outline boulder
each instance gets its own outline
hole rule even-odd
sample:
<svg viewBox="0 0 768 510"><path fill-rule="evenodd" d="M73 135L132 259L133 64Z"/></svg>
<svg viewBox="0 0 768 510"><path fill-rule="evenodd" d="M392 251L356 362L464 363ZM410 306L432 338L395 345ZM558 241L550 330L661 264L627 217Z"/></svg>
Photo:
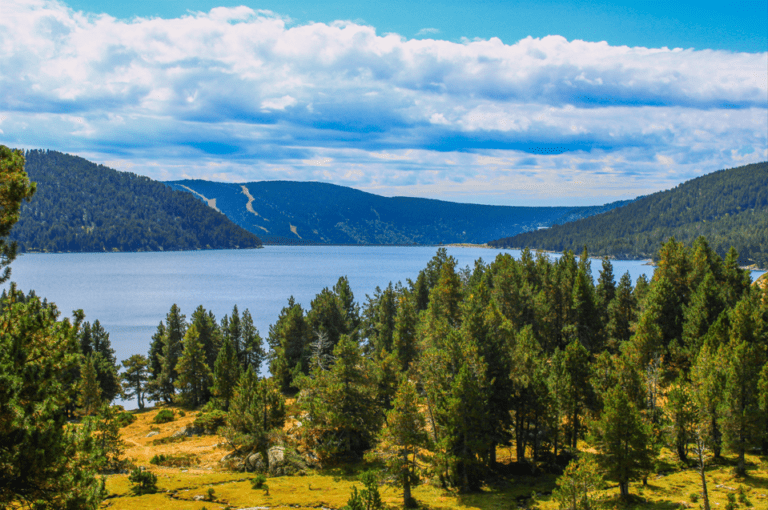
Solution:
<svg viewBox="0 0 768 510"><path fill-rule="evenodd" d="M273 446L268 451L268 462L269 466L277 465L283 462L285 458L285 447L279 446Z"/></svg>
<svg viewBox="0 0 768 510"><path fill-rule="evenodd" d="M267 465L262 454L258 452L250 454L246 457L245 462L245 468L249 471L263 472L267 470Z"/></svg>
<svg viewBox="0 0 768 510"><path fill-rule="evenodd" d="M171 437L175 438L180 437L189 437L201 435L204 433L204 429L190 425L182 428L173 433Z"/></svg>
<svg viewBox="0 0 768 510"><path fill-rule="evenodd" d="M152 431L146 436L147 438L152 437L159 434L159 432L157 431Z"/></svg>

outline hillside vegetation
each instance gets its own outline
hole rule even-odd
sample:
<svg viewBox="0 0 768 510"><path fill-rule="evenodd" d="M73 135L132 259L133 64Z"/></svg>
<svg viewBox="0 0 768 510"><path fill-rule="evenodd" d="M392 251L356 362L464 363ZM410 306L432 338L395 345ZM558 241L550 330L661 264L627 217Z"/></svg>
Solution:
<svg viewBox="0 0 768 510"><path fill-rule="evenodd" d="M165 183L177 190L193 193L200 200L215 200L216 207L240 226L256 234L267 244L428 244L479 243L596 214L627 203L627 201L588 207L520 207L467 204L420 198L398 197L389 198L333 184L312 182L267 181L242 184L222 183L199 180L184 180Z"/></svg>
<svg viewBox="0 0 768 510"><path fill-rule="evenodd" d="M579 252L585 244L593 255L614 257L618 259L638 259L654 257L663 243L672 236L690 246L697 237L705 235L714 251L723 257L732 245L740 255L739 262L744 265L756 265L763 268L768 267L768 163L764 162L736 168L718 171L686 182L672 189L640 198L631 203L595 216L537 231L524 233L488 243L495 247L521 248L525 247L554 251L573 250Z"/></svg>
<svg viewBox="0 0 768 510"><path fill-rule="evenodd" d="M151 251L240 248L255 248L262 245L258 237L234 224L224 215L206 206L186 193L175 191L156 181L129 172L120 172L75 156L53 151L34 150L25 152L26 162L25 169L31 181L37 182L37 190L31 200L22 204L19 220L9 238L18 243L20 251L57 252Z"/></svg>

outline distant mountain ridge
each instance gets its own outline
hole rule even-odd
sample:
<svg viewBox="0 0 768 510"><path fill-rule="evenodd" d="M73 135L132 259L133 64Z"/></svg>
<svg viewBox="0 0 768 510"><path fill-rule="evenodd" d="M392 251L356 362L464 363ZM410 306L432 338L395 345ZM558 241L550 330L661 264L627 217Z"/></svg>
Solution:
<svg viewBox="0 0 768 510"><path fill-rule="evenodd" d="M235 223L259 236L265 244L353 244L396 245L470 243L481 244L491 240L603 212L630 202L626 201L591 207L524 207L465 204L431 199L403 197L385 197L342 186L321 182L265 181L238 184L195 180L179 180L164 183L173 188L190 193L224 213Z"/></svg>
<svg viewBox="0 0 768 510"><path fill-rule="evenodd" d="M571 250L578 252L586 245L592 255L629 259L654 258L663 242L672 237L689 245L699 236L705 236L711 247L722 257L733 245L739 253L741 264L768 268L768 161L735 168L720 170L683 183L669 190L642 197L627 205L596 215L541 231L522 233L488 243L494 247L543 249L556 251Z"/></svg>
<svg viewBox="0 0 768 510"><path fill-rule="evenodd" d="M235 225L224 215L196 200L188 193L181 193L147 177L127 172L120 172L75 156L53 151L34 150L25 152L25 169L31 181L37 182L37 190L30 202L24 202L21 207L19 220L11 232L10 239L17 242L21 252L92 252L115 251L154 251L241 248L258 248L262 243L257 236Z"/></svg>

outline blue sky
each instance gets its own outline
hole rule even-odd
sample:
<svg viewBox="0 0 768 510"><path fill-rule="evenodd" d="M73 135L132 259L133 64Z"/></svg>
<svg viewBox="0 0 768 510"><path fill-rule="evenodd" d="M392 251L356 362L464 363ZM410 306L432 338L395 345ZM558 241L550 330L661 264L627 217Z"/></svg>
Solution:
<svg viewBox="0 0 768 510"><path fill-rule="evenodd" d="M348 1L306 2L136 1L116 3L87 0L5 0L0 7L0 143L15 147L56 149L158 179L201 178L239 182L272 179L315 180L337 183L388 196L404 195L507 205L595 204L646 194L717 169L768 160L768 2L578 2L448 1L437 3L394 1L360 4Z"/></svg>

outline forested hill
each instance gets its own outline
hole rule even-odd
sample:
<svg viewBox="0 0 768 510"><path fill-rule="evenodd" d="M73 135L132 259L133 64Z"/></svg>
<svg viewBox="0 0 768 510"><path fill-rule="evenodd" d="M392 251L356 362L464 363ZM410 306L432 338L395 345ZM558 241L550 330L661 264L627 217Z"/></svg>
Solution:
<svg viewBox="0 0 768 510"><path fill-rule="evenodd" d="M578 253L586 244L591 254L626 259L654 258L663 242L673 236L689 246L698 236L705 236L714 250L723 257L732 245L740 253L740 264L768 268L768 163L764 162L715 172L686 182L672 189L643 197L629 204L598 215L543 230L526 233L488 243L492 246L514 248L527 247L554 251L573 250Z"/></svg>
<svg viewBox="0 0 768 510"><path fill-rule="evenodd" d="M35 150L25 152L26 163L25 168L31 181L37 182L37 190L30 202L22 203L20 219L11 232L10 239L18 242L20 251L73 252L142 251L247 248L261 247L261 241L258 237L234 224L224 215L206 206L186 193L175 191L161 183L132 173L117 171L88 161L82 158L53 151Z"/></svg>
<svg viewBox="0 0 768 510"><path fill-rule="evenodd" d="M267 244L424 244L479 243L596 214L627 203L622 202L590 207L519 207L466 204L419 198L398 197L388 198L342 186L315 182L265 181L240 184L214 182L199 180L167 181L172 188L186 191L216 207L240 226L255 233Z"/></svg>

